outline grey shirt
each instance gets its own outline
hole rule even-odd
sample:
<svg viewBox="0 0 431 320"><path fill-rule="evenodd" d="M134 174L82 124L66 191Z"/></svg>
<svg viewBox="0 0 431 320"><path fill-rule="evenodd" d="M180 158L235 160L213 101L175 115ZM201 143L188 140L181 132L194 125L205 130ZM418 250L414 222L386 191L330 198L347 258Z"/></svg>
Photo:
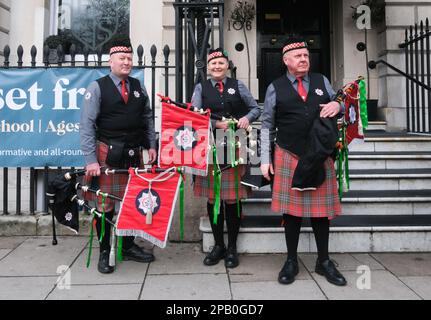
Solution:
<svg viewBox="0 0 431 320"><path fill-rule="evenodd" d="M81 149L84 154L86 165L98 162L96 152L96 133L97 127L96 122L100 113L101 101L101 93L99 85L97 81L91 82L86 91L81 112L80 127L80 137ZM155 149L156 145L155 138L154 124L152 118L150 103L147 92L144 85L141 85L142 89L142 92L147 99L143 121L147 122L147 128L145 133L150 142L150 147ZM108 74L121 94L121 79L112 73ZM126 80L126 87L130 93L130 85L128 80Z"/></svg>
<svg viewBox="0 0 431 320"><path fill-rule="evenodd" d="M264 104L264 109L262 114L261 147L261 164L270 164L270 151L271 146L270 141L273 141L275 133L275 116L276 96L276 92L273 84L270 84L267 89ZM328 79L324 75L324 80L325 88L331 100L334 100L336 93L332 87ZM296 77L287 72L286 75L292 84L295 90L297 91L298 83ZM303 86L307 93L308 93L310 85L310 79L307 74L303 79ZM343 103L341 103L341 110L340 114L344 114L345 107Z"/></svg>
<svg viewBox="0 0 431 320"><path fill-rule="evenodd" d="M261 111L256 101L250 92L242 81L238 80L238 87L239 93L242 99L249 109L248 113L245 117L249 120L250 124L258 119L261 113ZM191 102L194 107L201 108L203 107L202 102L202 86L199 82L195 87L192 97ZM211 124L214 129L215 127L216 120L211 120ZM210 79L213 86L217 85L217 81ZM223 79L223 84L226 84L226 78Z"/></svg>

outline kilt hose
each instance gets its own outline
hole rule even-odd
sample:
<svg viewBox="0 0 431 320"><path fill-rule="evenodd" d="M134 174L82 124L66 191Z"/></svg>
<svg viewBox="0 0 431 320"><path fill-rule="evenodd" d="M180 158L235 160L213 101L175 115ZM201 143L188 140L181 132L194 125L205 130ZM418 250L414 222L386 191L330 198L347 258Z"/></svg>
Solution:
<svg viewBox="0 0 431 320"><path fill-rule="evenodd" d="M213 188L214 184L214 177L212 173L213 169L213 165L208 165L208 176L195 176L194 183L194 195L198 197L205 197L214 200L214 192ZM236 200L235 183L235 168L231 168L226 170L221 173L220 200ZM245 173L245 165L240 165L238 168L239 171L238 188L239 199L244 199L248 197L251 193L251 188L241 184L241 178Z"/></svg>
<svg viewBox="0 0 431 320"><path fill-rule="evenodd" d="M83 184L90 186L94 189L98 190L99 189L103 192L108 193L123 198L125 190L127 186L129 177L128 174L122 174L106 175L103 173L98 177L84 176L83 180ZM108 145L102 142L98 141L97 144L97 158L100 166L105 168L110 168L105 162L107 156L108 150ZM84 199L88 201L97 201L97 205L101 208L102 202L102 196L98 197L93 193L87 192L83 194ZM109 198L105 198L105 207L110 206L115 206L115 201Z"/></svg>
<svg viewBox="0 0 431 320"><path fill-rule="evenodd" d="M330 157L325 161L324 166L326 173L325 181L314 191L299 191L291 189L293 175L298 162L297 156L284 149L276 145L275 149L274 164L274 168L275 174L272 195L272 203L271 207L272 211L283 214L287 214L299 217L320 218L326 217L330 220L341 214L341 206L338 195L337 182L333 161Z"/></svg>

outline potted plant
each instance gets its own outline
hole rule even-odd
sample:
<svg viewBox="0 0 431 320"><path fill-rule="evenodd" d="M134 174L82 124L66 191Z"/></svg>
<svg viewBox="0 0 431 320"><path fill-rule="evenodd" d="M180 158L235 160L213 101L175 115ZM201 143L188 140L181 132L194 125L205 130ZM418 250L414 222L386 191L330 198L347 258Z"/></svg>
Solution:
<svg viewBox="0 0 431 320"><path fill-rule="evenodd" d="M368 119L372 121L377 119L377 110L378 100L374 99L370 99L370 89L369 70L368 65L369 61L368 50L368 29L373 25L380 25L385 19L385 0L366 0L354 7L351 7L354 9L352 15L353 20L357 22L359 18L363 18L363 12L358 12L358 7L363 5L367 6L370 10L370 24L368 27L365 22L361 29L364 30L364 42L359 42L356 46L357 50L365 52L366 67L367 77L367 103Z"/></svg>
<svg viewBox="0 0 431 320"><path fill-rule="evenodd" d="M49 51L48 62L51 63L58 63L58 60L57 49L59 45L62 45L64 51L66 47L66 43L65 38L59 35L51 35L46 38L44 42L44 46L48 46L50 50Z"/></svg>

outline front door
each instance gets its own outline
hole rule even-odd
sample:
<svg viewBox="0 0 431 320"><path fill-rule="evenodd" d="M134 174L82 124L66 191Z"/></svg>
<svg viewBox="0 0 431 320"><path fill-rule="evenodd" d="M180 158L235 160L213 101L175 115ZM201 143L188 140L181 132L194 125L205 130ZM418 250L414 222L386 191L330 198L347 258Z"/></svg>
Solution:
<svg viewBox="0 0 431 320"><path fill-rule="evenodd" d="M329 0L316 1L306 0L257 0L257 70L259 79L259 100L264 101L266 89L271 82L287 71L282 61L282 49L284 40L287 34L291 33L295 33L303 35L307 41L310 50L311 68L311 72L320 72L330 78L329 26Z"/></svg>

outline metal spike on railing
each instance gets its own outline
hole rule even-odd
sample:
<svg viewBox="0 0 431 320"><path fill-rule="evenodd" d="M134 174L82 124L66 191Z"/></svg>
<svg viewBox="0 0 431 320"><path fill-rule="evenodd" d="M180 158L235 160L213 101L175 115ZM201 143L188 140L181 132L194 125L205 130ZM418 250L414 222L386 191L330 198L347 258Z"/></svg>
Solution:
<svg viewBox="0 0 431 320"><path fill-rule="evenodd" d="M169 61L170 49L168 45L165 45L163 49L163 53L165 58L165 63L168 63Z"/></svg>
<svg viewBox="0 0 431 320"><path fill-rule="evenodd" d="M424 33L424 27L423 20L421 20L420 25L420 35L422 36Z"/></svg>
<svg viewBox="0 0 431 320"><path fill-rule="evenodd" d="M46 68L47 66L48 68L49 62L49 55L50 49L47 44L43 48L43 62Z"/></svg>
<svg viewBox="0 0 431 320"><path fill-rule="evenodd" d="M426 28L425 27L427 33L429 30L429 18L426 18L426 24L425 22Z"/></svg>
<svg viewBox="0 0 431 320"><path fill-rule="evenodd" d="M71 66L75 66L75 60L76 52L76 48L75 44L72 44L70 47L71 62Z"/></svg>
<svg viewBox="0 0 431 320"><path fill-rule="evenodd" d="M89 49L86 45L83 50L84 58L84 66L88 66Z"/></svg>
<svg viewBox="0 0 431 320"><path fill-rule="evenodd" d="M102 49L100 46L97 51L97 65L100 66L102 65Z"/></svg>
<svg viewBox="0 0 431 320"><path fill-rule="evenodd" d="M63 59L63 55L64 51L63 52L63 47L60 43L57 48L57 54L58 62L58 66L62 66Z"/></svg>
<svg viewBox="0 0 431 320"><path fill-rule="evenodd" d="M37 49L35 45L34 44L31 48L30 52L31 58L31 67L35 67L36 65L36 59L37 53Z"/></svg>
<svg viewBox="0 0 431 320"><path fill-rule="evenodd" d="M142 57L143 59L144 50L142 45L139 45L137 49L138 61L138 65L141 66L142 66L143 62Z"/></svg>
<svg viewBox="0 0 431 320"><path fill-rule="evenodd" d="M7 44L4 48L3 52L4 56L4 67L7 68L9 67L10 48Z"/></svg>
<svg viewBox="0 0 431 320"><path fill-rule="evenodd" d="M155 59L157 54L157 49L155 45L153 44L151 47L150 52L152 59L152 63L155 63Z"/></svg>
<svg viewBox="0 0 431 320"><path fill-rule="evenodd" d="M22 61L24 51L22 45L19 45L17 49L18 61L17 63L19 68L21 68L23 65L23 59Z"/></svg>

